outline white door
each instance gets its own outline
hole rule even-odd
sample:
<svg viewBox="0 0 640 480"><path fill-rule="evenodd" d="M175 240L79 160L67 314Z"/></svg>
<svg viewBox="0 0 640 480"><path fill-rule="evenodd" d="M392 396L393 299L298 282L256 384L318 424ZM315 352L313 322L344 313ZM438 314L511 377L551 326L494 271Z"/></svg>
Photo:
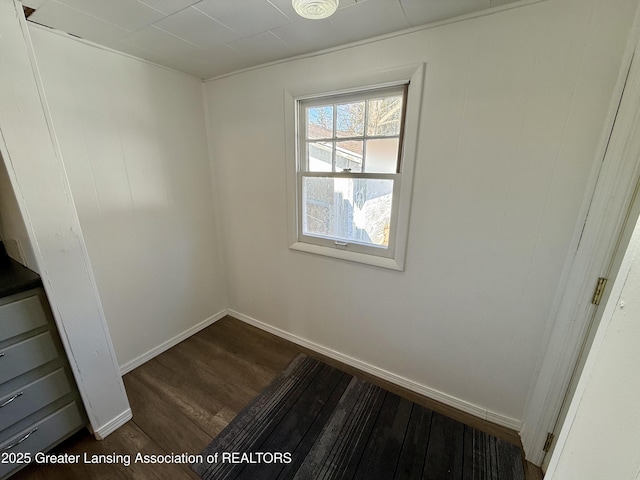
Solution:
<svg viewBox="0 0 640 480"><path fill-rule="evenodd" d="M608 265L603 275L608 280L601 296L599 304L592 314L587 327L578 359L574 368L569 385L565 394L559 414L552 431L554 438L558 438L559 431L565 420L569 406L584 366L585 362L610 294L613 281L617 274L631 237L640 216L640 182L638 182L619 236L616 243L614 252ZM545 453L542 464L543 472L547 469L555 445L552 441L550 450ZM594 293L598 280L594 278Z"/></svg>

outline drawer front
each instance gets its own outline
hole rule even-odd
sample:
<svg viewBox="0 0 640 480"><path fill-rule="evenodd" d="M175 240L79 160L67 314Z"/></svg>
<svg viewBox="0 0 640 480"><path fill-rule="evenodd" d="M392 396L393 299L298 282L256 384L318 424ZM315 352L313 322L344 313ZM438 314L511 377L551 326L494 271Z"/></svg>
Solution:
<svg viewBox="0 0 640 480"><path fill-rule="evenodd" d="M37 294L14 302L5 304L0 306L0 342L29 331L47 324L47 319Z"/></svg>
<svg viewBox="0 0 640 480"><path fill-rule="evenodd" d="M3 383L24 373L48 362L56 358L58 354L51 336L50 332L46 332L6 348L0 351L0 383Z"/></svg>
<svg viewBox="0 0 640 480"><path fill-rule="evenodd" d="M50 446L68 434L81 428L84 423L83 418L76 403L74 402L63 407L34 425L9 439L0 443L0 455L7 452L16 453L31 453L32 455L38 452L47 450ZM11 471L22 466L9 463L0 463L0 477L2 477Z"/></svg>
<svg viewBox="0 0 640 480"><path fill-rule="evenodd" d="M61 398L65 395L71 392L71 387L63 369L61 368L49 374L0 399L0 431L14 424L51 403Z"/></svg>

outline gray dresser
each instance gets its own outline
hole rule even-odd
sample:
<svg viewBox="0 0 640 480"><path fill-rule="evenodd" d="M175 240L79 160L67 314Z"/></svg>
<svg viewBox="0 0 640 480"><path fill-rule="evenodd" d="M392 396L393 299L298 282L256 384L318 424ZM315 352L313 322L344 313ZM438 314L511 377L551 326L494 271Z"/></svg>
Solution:
<svg viewBox="0 0 640 480"><path fill-rule="evenodd" d="M35 275L31 282L14 282L0 277L0 479L6 478L32 460L36 453L48 450L86 425L85 413L50 311L47 299L36 274L9 259L3 259L0 268L9 260L11 268L25 276Z"/></svg>

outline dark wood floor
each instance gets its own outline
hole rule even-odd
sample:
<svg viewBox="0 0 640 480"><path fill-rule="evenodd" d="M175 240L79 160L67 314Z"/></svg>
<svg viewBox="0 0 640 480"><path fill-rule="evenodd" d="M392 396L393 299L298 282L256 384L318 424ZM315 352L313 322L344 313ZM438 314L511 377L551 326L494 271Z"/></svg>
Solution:
<svg viewBox="0 0 640 480"><path fill-rule="evenodd" d="M68 440L53 451L60 453L95 455L130 454L132 458L139 452L143 454L199 454L240 410L282 370L299 352L304 352L350 373L354 373L391 391L469 425L519 445L519 437L515 432L486 422L316 354L230 317L226 317L124 376L124 381L134 418L103 441L97 441L87 432L81 432ZM198 478L186 464L132 464L128 467L120 463L90 465L82 463L75 465L31 465L15 475L11 480L42 479L50 480L63 479L181 479ZM527 480L542 479L540 469L528 464Z"/></svg>

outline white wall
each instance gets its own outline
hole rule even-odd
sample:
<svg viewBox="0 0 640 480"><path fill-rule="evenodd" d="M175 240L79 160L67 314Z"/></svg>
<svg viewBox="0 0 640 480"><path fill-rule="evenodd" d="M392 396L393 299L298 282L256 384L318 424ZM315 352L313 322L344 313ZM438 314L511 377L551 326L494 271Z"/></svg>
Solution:
<svg viewBox="0 0 640 480"><path fill-rule="evenodd" d="M640 475L640 411L637 406L640 395L640 348L640 245L640 223L638 223L621 267L582 375L565 424L545 478L552 480L577 479L587 480L614 479L637 479Z"/></svg>
<svg viewBox="0 0 640 480"><path fill-rule="evenodd" d="M418 386L443 392L450 401L516 429L522 419L527 393L534 376L559 279L584 207L612 93L637 1L571 0L549 1L346 49L244 72L207 83L213 162L221 198L231 309L275 328L408 379ZM328 79L347 71L353 74L426 61L427 66L406 267L401 273L288 250L283 89L294 89L298 78Z"/></svg>
<svg viewBox="0 0 640 480"><path fill-rule="evenodd" d="M95 47L31 24L30 30L53 120L98 288L120 366L128 370L152 356L164 344L174 342L186 333L205 325L226 308L225 282L221 264L221 252L216 230L201 81L130 57Z"/></svg>

